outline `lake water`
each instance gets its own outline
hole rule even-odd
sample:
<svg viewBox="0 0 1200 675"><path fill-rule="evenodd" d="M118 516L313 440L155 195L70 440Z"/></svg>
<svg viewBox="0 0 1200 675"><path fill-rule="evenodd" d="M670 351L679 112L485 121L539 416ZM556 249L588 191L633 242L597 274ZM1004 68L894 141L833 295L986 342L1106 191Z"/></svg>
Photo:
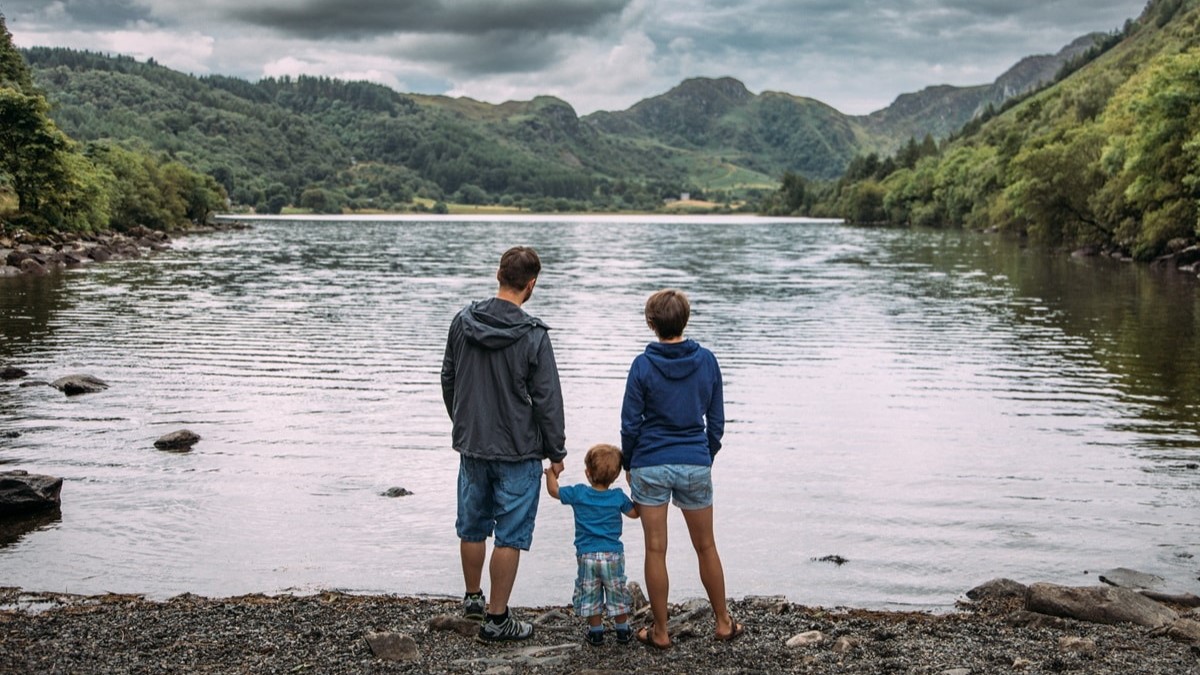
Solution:
<svg viewBox="0 0 1200 675"><path fill-rule="evenodd" d="M796 220L568 217L533 219L256 220L252 230L181 238L170 251L36 279L0 279L0 363L21 366L39 380L86 372L112 384L104 393L67 398L54 389L0 382L0 464L64 477L62 514L0 532L0 584L45 591L228 595L328 589L405 594L461 594L454 512L456 468L438 378L447 325L462 304L492 295L498 254L518 242L538 248L545 267L528 310L551 325L567 407L567 483L583 481L582 452L594 442L619 442L619 410L627 366L651 337L640 314L646 295L664 286L682 287L694 302L688 334L716 352L724 371L728 423L724 448L715 465L716 525L730 595L784 594L797 603L831 606L945 608L990 577L1089 585L1106 569L1122 566L1164 576L1172 588L1200 591L1200 306L1195 279L1104 259L1080 259L1028 249L998 237L962 233L859 228ZM575 570L570 509L543 497L532 551L524 555L513 601L521 605L569 603ZM672 599L703 595L681 517L671 516ZM203 437L187 455L156 451L154 439L184 427ZM629 578L642 580L641 526L626 522ZM412 497L381 497L391 486L407 488ZM841 566L818 560L833 554L849 560Z"/></svg>

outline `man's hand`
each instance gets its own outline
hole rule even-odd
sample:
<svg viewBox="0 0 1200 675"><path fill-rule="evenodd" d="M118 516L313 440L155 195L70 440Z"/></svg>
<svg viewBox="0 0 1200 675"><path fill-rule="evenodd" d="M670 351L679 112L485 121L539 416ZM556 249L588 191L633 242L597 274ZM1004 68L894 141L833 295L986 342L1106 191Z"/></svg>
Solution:
<svg viewBox="0 0 1200 675"><path fill-rule="evenodd" d="M564 469L564 465L563 462L552 462L548 471L552 471L556 478L561 474Z"/></svg>

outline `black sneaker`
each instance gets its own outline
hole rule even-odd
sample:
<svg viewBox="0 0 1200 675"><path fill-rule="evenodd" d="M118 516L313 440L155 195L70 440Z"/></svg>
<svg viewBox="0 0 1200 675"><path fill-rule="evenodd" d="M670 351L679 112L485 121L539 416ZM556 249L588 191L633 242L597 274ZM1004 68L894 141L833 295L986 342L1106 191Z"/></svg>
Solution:
<svg viewBox="0 0 1200 675"><path fill-rule="evenodd" d="M478 634L478 640L491 643L524 640L533 636L534 628L533 623L515 620L511 612L507 612L504 621L495 624L491 619L483 621Z"/></svg>
<svg viewBox="0 0 1200 675"><path fill-rule="evenodd" d="M463 600L463 616L470 620L482 621L485 617L486 613L486 599L483 593L466 593Z"/></svg>
<svg viewBox="0 0 1200 675"><path fill-rule="evenodd" d="M629 627L622 628L618 626L615 630L617 644L627 644L632 640L633 630Z"/></svg>
<svg viewBox="0 0 1200 675"><path fill-rule="evenodd" d="M592 630L589 628L586 632L586 643L593 646L602 646L604 643L604 630Z"/></svg>

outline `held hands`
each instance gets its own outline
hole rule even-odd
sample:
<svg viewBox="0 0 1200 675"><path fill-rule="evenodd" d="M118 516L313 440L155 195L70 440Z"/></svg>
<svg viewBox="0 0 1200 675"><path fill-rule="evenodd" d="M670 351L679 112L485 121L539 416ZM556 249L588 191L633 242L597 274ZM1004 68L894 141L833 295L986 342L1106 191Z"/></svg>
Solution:
<svg viewBox="0 0 1200 675"><path fill-rule="evenodd" d="M547 493L553 498L558 499L559 495L558 474L561 473L563 466L561 462L559 463L552 463L551 466L543 470L546 480L546 485Z"/></svg>

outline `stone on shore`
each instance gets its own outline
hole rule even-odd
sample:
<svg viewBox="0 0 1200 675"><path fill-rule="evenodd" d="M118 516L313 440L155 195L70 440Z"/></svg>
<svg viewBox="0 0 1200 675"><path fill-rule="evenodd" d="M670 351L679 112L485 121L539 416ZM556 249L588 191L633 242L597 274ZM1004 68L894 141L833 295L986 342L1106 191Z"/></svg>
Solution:
<svg viewBox="0 0 1200 675"><path fill-rule="evenodd" d="M966 592L966 596L971 600L1000 599L1019 597L1024 598L1028 589L1026 585L1007 578L997 578L979 585Z"/></svg>
<svg viewBox="0 0 1200 675"><path fill-rule="evenodd" d="M480 622L476 620L471 620L461 616L445 614L433 617L428 624L428 629L436 631L448 631L455 632L466 637L472 637L478 634L480 627Z"/></svg>
<svg viewBox="0 0 1200 675"><path fill-rule="evenodd" d="M1033 612L1103 624L1131 623L1150 628L1158 628L1173 623L1178 617L1175 611L1130 589L1107 586L1081 587L1067 587L1046 583L1036 583L1030 586L1026 599L1026 609Z"/></svg>
<svg viewBox="0 0 1200 675"><path fill-rule="evenodd" d="M786 641L786 647L794 649L804 648L820 644L824 639L824 635L821 631L813 630L795 635Z"/></svg>
<svg viewBox="0 0 1200 675"><path fill-rule="evenodd" d="M380 494L383 496L394 498L413 495L412 492L402 487L392 487Z"/></svg>
<svg viewBox="0 0 1200 675"><path fill-rule="evenodd" d="M62 377L50 383L54 388L58 389L68 396L72 396L89 393L96 393L106 389L110 386L105 382L94 376L83 374Z"/></svg>
<svg viewBox="0 0 1200 675"><path fill-rule="evenodd" d="M10 380L19 379L27 376L28 372L20 368L13 366L6 366L0 369L0 380Z"/></svg>
<svg viewBox="0 0 1200 675"><path fill-rule="evenodd" d="M406 634L385 632L372 632L366 634L365 639L374 655L378 658L400 662L410 662L420 660L420 655L417 644L413 637Z"/></svg>
<svg viewBox="0 0 1200 675"><path fill-rule="evenodd" d="M1099 575L1099 580L1106 584L1117 587L1136 589L1154 589L1160 587L1165 581L1162 577L1127 568L1115 568Z"/></svg>
<svg viewBox="0 0 1200 675"><path fill-rule="evenodd" d="M0 471L0 517L17 516L60 507L61 503L60 495L63 478L29 473L23 470Z"/></svg>
<svg viewBox="0 0 1200 675"><path fill-rule="evenodd" d="M156 449L162 450L182 452L189 451L201 438L198 434L186 429L182 429L163 435L153 443Z"/></svg>

